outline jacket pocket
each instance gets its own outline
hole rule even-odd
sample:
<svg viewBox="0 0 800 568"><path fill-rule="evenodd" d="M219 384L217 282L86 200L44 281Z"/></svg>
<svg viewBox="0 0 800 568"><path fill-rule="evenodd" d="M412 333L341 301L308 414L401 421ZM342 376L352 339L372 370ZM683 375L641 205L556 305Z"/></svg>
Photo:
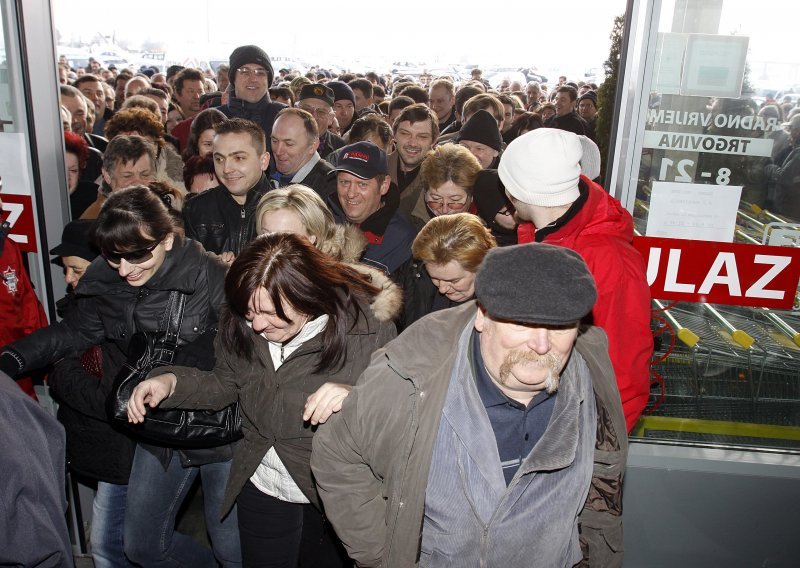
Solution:
<svg viewBox="0 0 800 568"><path fill-rule="evenodd" d="M222 249L226 243L228 237L226 225L222 223L202 223L194 226L196 239L202 243L207 250L217 250L224 253Z"/></svg>
<svg viewBox="0 0 800 568"><path fill-rule="evenodd" d="M280 399L275 411L276 413L273 417L274 432L277 439L285 439L312 438L317 428L309 423L303 421L303 412L307 398L314 393L282 387L280 394Z"/></svg>
<svg viewBox="0 0 800 568"><path fill-rule="evenodd" d="M577 566L584 568L593 567L614 568L621 567L624 554L623 533L622 519L620 518L601 528L593 527L582 524L580 530L580 543L583 559Z"/></svg>

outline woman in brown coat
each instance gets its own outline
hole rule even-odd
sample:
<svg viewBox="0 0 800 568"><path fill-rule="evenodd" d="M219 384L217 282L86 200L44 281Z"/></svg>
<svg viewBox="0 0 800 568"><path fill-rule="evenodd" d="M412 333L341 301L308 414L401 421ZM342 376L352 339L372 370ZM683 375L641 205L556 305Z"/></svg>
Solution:
<svg viewBox="0 0 800 568"><path fill-rule="evenodd" d="M226 279L227 311L223 315L215 349L218 363L211 372L175 367L159 369L163 373L138 385L129 402L129 418L133 423L146 419L145 406L220 409L239 399L245 437L236 446L222 515L236 502L244 566L311 566L343 566L346 559L320 513L320 502L310 470L311 441L316 428L338 409L374 352L397 334L393 322L375 317L372 307L382 294L396 293L396 289L381 290L370 283L361 273L319 251L306 239L286 232L258 236L234 261Z"/></svg>

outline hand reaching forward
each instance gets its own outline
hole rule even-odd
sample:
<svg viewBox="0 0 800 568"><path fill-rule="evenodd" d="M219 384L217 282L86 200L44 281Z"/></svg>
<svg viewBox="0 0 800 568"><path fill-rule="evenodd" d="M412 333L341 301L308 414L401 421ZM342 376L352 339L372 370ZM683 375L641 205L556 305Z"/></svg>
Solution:
<svg viewBox="0 0 800 568"><path fill-rule="evenodd" d="M128 401L127 410L129 422L134 423L143 423L146 412L145 404L153 408L157 406L160 402L167 398L174 392L177 381L176 376L172 373L166 373L145 380L135 387Z"/></svg>
<svg viewBox="0 0 800 568"><path fill-rule="evenodd" d="M341 410L343 401L348 395L352 387L349 385L328 382L322 385L316 392L309 396L304 407L303 420L308 421L313 425L325 423L332 414Z"/></svg>

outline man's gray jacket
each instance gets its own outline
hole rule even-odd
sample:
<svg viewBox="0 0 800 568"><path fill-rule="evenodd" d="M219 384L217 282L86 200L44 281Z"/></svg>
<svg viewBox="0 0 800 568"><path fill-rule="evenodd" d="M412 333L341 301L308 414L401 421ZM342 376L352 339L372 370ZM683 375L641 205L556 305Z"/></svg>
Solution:
<svg viewBox="0 0 800 568"><path fill-rule="evenodd" d="M419 563L422 527L428 478L434 444L462 331L473 324L477 308L473 301L460 307L436 312L416 322L399 337L374 354L371 362L346 400L340 413L333 416L314 438L312 465L326 514L357 566L408 567ZM621 486L627 451L626 429L612 367L608 358L606 336L599 328L590 328L579 336L576 347L588 366L593 383L597 408L597 430L592 483L580 518L581 544L585 560L593 566L615 566L621 564L622 546Z"/></svg>

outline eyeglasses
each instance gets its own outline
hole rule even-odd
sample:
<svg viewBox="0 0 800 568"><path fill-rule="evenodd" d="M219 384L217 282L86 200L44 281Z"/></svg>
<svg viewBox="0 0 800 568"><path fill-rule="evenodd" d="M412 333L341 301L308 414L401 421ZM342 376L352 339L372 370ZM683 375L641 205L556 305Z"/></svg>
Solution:
<svg viewBox="0 0 800 568"><path fill-rule="evenodd" d="M266 69L259 67L253 68L241 67L237 69L237 72L243 76L248 77L252 75L260 78L262 77L266 77L268 74Z"/></svg>
<svg viewBox="0 0 800 568"><path fill-rule="evenodd" d="M104 257L111 265L119 265L123 259L130 264L141 264L148 261L153 258L153 252L157 246L161 243L161 239L159 241L150 246L141 249L123 253L111 252L103 252Z"/></svg>
<svg viewBox="0 0 800 568"><path fill-rule="evenodd" d="M298 105L297 109L298 108L307 112L321 119L326 118L333 112L329 109L321 108L316 108L305 105Z"/></svg>
<svg viewBox="0 0 800 568"><path fill-rule="evenodd" d="M464 210L467 205L466 199L463 201L444 201L440 199L429 198L425 200L428 207L435 212L442 212L446 205L449 211L458 212Z"/></svg>

